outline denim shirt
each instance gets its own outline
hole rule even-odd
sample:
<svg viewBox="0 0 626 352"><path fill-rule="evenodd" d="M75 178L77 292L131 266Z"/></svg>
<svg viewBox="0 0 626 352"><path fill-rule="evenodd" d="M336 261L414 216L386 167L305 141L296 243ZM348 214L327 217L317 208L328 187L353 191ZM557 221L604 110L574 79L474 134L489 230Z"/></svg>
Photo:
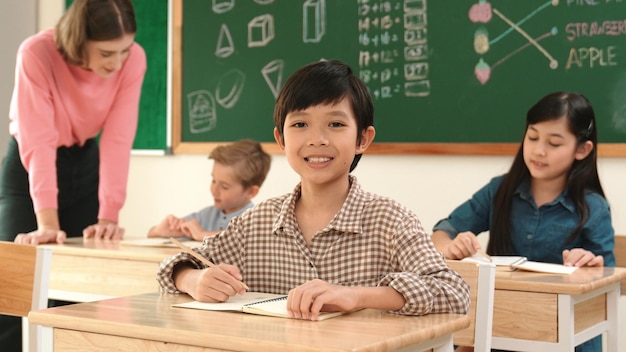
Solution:
<svg viewBox="0 0 626 352"><path fill-rule="evenodd" d="M574 204L565 191L550 203L537 207L530 191L529 181L518 186L513 196L511 223L513 254L526 256L529 260L562 264L562 249L583 248L604 257L604 266L615 266L614 247L614 233L609 206L605 198L596 193L587 193L586 198L589 208L589 215L579 236L572 243L566 243L571 232L577 226L579 217L576 212ZM503 175L493 178L490 182L478 191L467 201L455 209L448 218L439 221L432 230L443 230L453 239L460 232L470 231L477 235L490 229L493 219L493 202L497 191L503 179ZM576 347L574 352L602 352L602 337L598 336Z"/></svg>
<svg viewBox="0 0 626 352"><path fill-rule="evenodd" d="M530 191L529 181L518 186L513 196L511 224L513 254L526 256L529 260L562 264L562 249L583 248L604 257L604 266L615 266L614 247L614 233L609 206L605 198L596 193L588 193L585 197L589 207L589 215L580 234L573 242L567 243L569 235L577 225L579 220L574 204L565 191L550 203L537 207ZM467 201L455 209L448 218L440 221L435 225L433 230L443 230L453 239L459 232L470 231L476 234L489 230L493 221L493 199L503 179L503 175L493 178L490 182L478 191Z"/></svg>

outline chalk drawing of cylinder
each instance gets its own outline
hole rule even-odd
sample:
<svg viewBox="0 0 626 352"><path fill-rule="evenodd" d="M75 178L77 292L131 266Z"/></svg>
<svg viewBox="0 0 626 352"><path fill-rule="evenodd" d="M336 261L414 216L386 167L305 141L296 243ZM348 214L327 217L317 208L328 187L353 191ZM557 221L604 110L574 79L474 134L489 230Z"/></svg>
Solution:
<svg viewBox="0 0 626 352"><path fill-rule="evenodd" d="M203 90L200 90L189 93L187 96L189 116L189 129L192 134L196 134L209 131L216 127L216 103L213 96L209 91Z"/></svg>
<svg viewBox="0 0 626 352"><path fill-rule="evenodd" d="M239 70L235 69L227 72L220 77L215 94L216 101L225 108L230 109L238 102L244 87L245 79L245 74Z"/></svg>
<svg viewBox="0 0 626 352"><path fill-rule="evenodd" d="M325 0L308 0L303 3L303 42L308 43L315 43L320 42L325 33Z"/></svg>
<svg viewBox="0 0 626 352"><path fill-rule="evenodd" d="M213 0L212 3L212 10L216 13L224 13L229 11L233 8L235 4L235 0Z"/></svg>
<svg viewBox="0 0 626 352"><path fill-rule="evenodd" d="M270 14L265 14L256 17L251 20L248 24L248 47L262 47L267 45L274 37L274 17Z"/></svg>

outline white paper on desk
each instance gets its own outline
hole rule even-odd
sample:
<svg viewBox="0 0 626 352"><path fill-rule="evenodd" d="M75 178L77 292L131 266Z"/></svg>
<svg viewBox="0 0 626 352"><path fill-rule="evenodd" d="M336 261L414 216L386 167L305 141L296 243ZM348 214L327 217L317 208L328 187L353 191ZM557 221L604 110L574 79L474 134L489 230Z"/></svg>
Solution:
<svg viewBox="0 0 626 352"><path fill-rule="evenodd" d="M525 262L528 258L521 256L490 256L490 258L485 257L485 256L478 252L476 252L473 256L465 258L461 260L468 261L481 262L488 263L492 263L498 266L510 266L518 264Z"/></svg>
<svg viewBox="0 0 626 352"><path fill-rule="evenodd" d="M141 239L135 239L123 240L119 243L122 245L138 246L153 247L173 247L177 248L178 247L167 238L143 238ZM203 244L201 241L186 240L184 242L187 246L192 248L199 247Z"/></svg>
<svg viewBox="0 0 626 352"><path fill-rule="evenodd" d="M578 268L574 266L567 266L559 264L547 263L530 261L526 261L520 264L513 265L513 268L521 270L531 271L544 273L565 274L571 274Z"/></svg>

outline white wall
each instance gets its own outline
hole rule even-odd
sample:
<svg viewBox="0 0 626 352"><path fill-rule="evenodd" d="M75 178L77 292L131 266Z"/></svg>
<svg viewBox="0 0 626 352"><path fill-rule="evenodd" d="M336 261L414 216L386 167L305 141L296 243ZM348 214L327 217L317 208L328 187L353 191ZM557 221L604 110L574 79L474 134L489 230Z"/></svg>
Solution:
<svg viewBox="0 0 626 352"><path fill-rule="evenodd" d="M446 216L456 206L468 198L492 177L508 170L512 157L446 156L413 156L365 155L354 173L365 189L396 199L417 213L427 231L440 219ZM127 237L144 237L149 227L157 223L167 214L185 215L212 203L209 186L212 161L203 155L176 155L172 156L132 156L127 201L121 213L121 223L127 230ZM598 163L601 180L612 209L614 227L617 233L626 234L626 186L622 181L626 173L626 163L624 158L601 158ZM255 201L289 192L298 181L297 175L292 171L283 155L273 155L271 168L265 183Z"/></svg>
<svg viewBox="0 0 626 352"><path fill-rule="evenodd" d="M0 50L0 153L0 157L4 156L9 138L8 125L9 120L8 116L10 101L13 89L14 79L14 72L16 57L16 52L19 45L24 38L35 33L37 28L36 19L32 14L36 14L36 0L21 0L17 1L2 1L0 4L0 33L2 33L2 50Z"/></svg>

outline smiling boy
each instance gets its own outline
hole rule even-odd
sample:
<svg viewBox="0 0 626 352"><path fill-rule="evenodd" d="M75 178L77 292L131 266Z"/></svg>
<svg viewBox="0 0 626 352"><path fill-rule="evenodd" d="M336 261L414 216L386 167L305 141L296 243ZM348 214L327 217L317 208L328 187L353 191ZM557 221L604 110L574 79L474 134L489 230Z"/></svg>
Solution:
<svg viewBox="0 0 626 352"><path fill-rule="evenodd" d="M350 67L336 60L314 62L299 69L287 80L276 102L274 114L274 136L293 170L300 175L300 182L292 193L269 199L230 222L226 230L219 235L205 238L204 243L197 251L220 266L224 271L208 268L184 252L162 261L157 280L167 292L186 292L198 301L219 302L243 291L242 280L254 291L289 295L287 304L291 317L316 320L320 311L348 311L364 308L380 309L407 315L450 312L466 314L469 304L469 287L458 274L450 270L413 212L393 200L364 191L350 173L374 139L373 105L366 87L352 72Z"/></svg>

